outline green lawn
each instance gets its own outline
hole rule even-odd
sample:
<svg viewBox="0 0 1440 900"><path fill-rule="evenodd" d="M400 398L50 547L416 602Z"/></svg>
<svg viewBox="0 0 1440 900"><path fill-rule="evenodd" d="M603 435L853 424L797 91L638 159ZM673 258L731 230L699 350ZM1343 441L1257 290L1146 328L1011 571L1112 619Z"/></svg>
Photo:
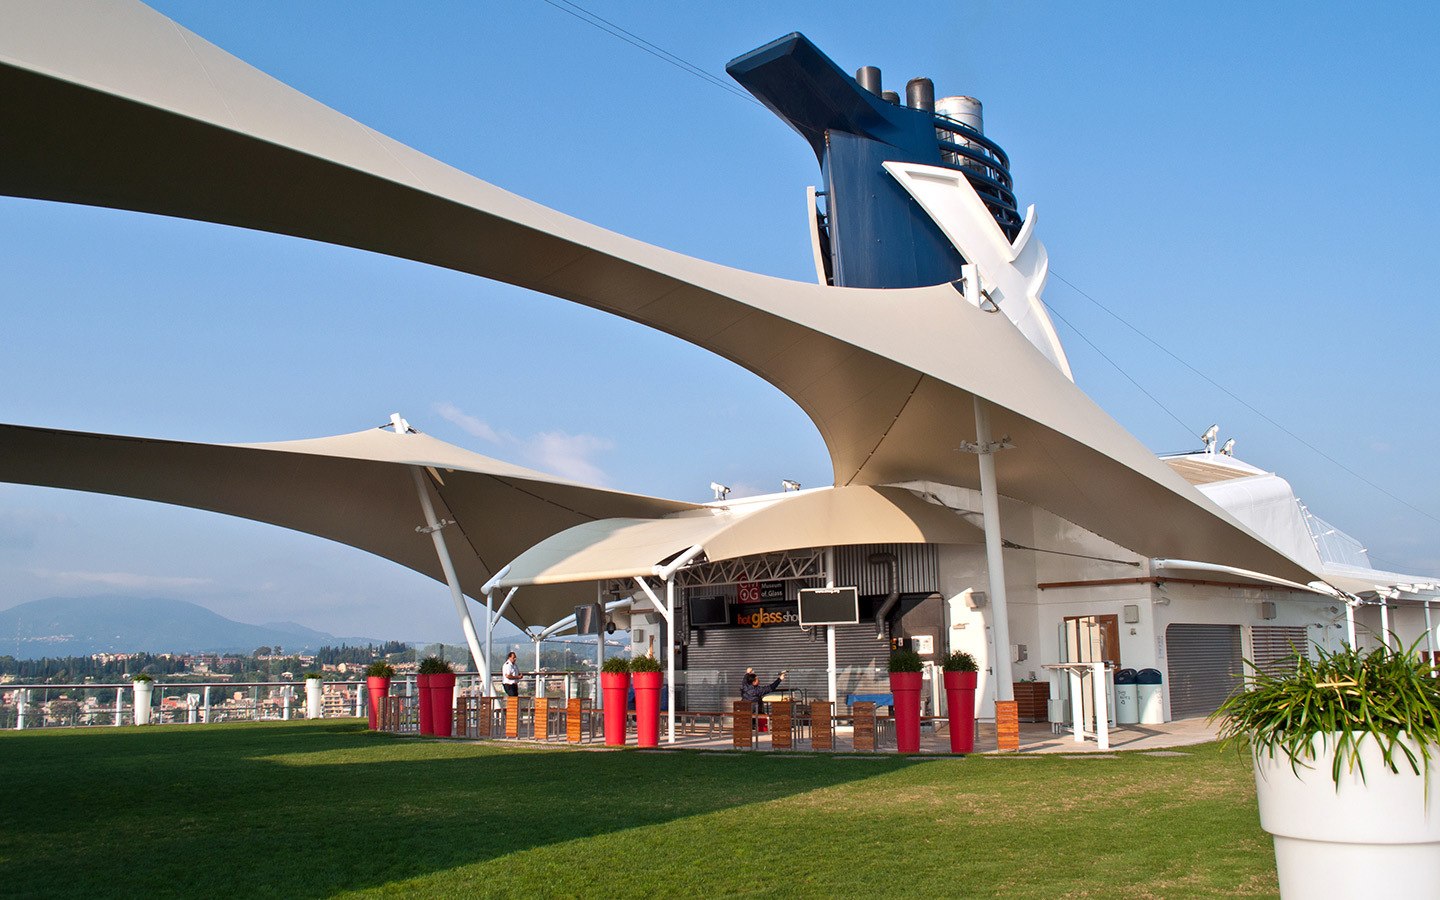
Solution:
<svg viewBox="0 0 1440 900"><path fill-rule="evenodd" d="M1173 758L1123 754L1113 759L975 757L924 761L769 755L535 750L372 735L349 721L14 732L0 734L4 813L0 828L0 894L10 897L181 895L311 897L358 893L452 896L700 896L1129 897L1274 896L1276 883L1270 839L1259 828L1249 768L1234 752L1206 744Z"/></svg>

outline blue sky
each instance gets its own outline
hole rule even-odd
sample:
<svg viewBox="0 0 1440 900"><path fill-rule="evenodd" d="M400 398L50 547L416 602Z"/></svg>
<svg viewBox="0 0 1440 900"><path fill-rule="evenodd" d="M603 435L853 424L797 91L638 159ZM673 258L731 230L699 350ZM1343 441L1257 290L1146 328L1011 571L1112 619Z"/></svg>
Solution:
<svg viewBox="0 0 1440 900"><path fill-rule="evenodd" d="M1176 362L1054 278L1046 302L1167 407L1159 408L1069 326L1058 322L1081 387L1156 452L1190 449L1212 421L1248 461L1287 476L1315 512L1358 537L1385 568L1440 572L1440 481L1431 450L1440 440L1433 345L1440 330L1433 248L1440 232L1434 45L1440 30L1433 8L1207 4L1202 7L960 3L818 4L736 2L707 8L657 3L594 3L600 14L718 76L727 60L789 31L803 31L846 69L878 64L890 89L919 74L934 78L938 94L969 93L985 101L987 132L1010 152L1021 203L1036 203L1053 270L1279 424L1406 502L1366 485ZM630 323L504 285L361 252L198 223L0 198L1 422L207 441L282 440L361 430L400 410L417 428L489 455L629 490L703 500L713 479L746 493L830 482L823 443L801 412L774 389L717 357ZM516 193L643 240L730 265L809 281L803 195L819 174L807 146L768 112L598 31L542 0L488 3L154 3L181 24L305 93L411 146ZM351 549L255 523L120 499L0 485L0 608L50 594L145 593L185 598L246 621L292 620L341 634L458 639L444 587Z"/></svg>

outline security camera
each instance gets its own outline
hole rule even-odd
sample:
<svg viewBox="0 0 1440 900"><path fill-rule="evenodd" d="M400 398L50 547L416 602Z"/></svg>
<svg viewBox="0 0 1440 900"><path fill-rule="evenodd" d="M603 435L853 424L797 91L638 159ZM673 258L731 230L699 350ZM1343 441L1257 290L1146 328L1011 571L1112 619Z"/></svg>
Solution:
<svg viewBox="0 0 1440 900"><path fill-rule="evenodd" d="M714 500L724 500L731 491L731 488L717 482L710 482L710 488L714 493Z"/></svg>
<svg viewBox="0 0 1440 900"><path fill-rule="evenodd" d="M797 481L786 479L782 479L782 490L786 492L797 491L801 490L801 484Z"/></svg>

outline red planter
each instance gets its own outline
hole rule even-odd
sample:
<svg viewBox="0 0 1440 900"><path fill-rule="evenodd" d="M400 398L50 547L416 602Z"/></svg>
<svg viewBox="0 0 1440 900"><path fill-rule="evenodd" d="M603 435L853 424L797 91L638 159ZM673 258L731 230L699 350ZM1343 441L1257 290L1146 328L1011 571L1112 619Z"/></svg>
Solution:
<svg viewBox="0 0 1440 900"><path fill-rule="evenodd" d="M920 737L920 697L923 681L923 673L913 672L890 673L890 685L894 700L893 710L895 721L898 753L914 753L919 751Z"/></svg>
<svg viewBox="0 0 1440 900"><path fill-rule="evenodd" d="M382 701L389 695L390 677L367 677L366 683L369 703L367 708L368 716L368 726L370 730L377 730L379 710Z"/></svg>
<svg viewBox="0 0 1440 900"><path fill-rule="evenodd" d="M623 746L626 742L626 733L627 705L630 677L630 673L610 673L602 672L600 676L603 695L605 745L610 746Z"/></svg>
<svg viewBox="0 0 1440 900"><path fill-rule="evenodd" d="M951 752L959 754L973 753L974 748L975 710L975 699L978 677L978 672L944 672Z"/></svg>
<svg viewBox="0 0 1440 900"><path fill-rule="evenodd" d="M423 689L422 697L429 695L430 733L436 736L449 737L453 732L453 713L454 687L456 683L456 676L453 672L429 675L428 687Z"/></svg>
<svg viewBox="0 0 1440 900"><path fill-rule="evenodd" d="M430 681L436 676L425 674L417 674L416 681L419 705L418 716L419 735L432 735L434 731L432 726Z"/></svg>
<svg viewBox="0 0 1440 900"><path fill-rule="evenodd" d="M635 691L635 704L637 724L637 745L641 747L654 747L658 745L658 736L660 696L663 675L659 672L636 672L632 674Z"/></svg>

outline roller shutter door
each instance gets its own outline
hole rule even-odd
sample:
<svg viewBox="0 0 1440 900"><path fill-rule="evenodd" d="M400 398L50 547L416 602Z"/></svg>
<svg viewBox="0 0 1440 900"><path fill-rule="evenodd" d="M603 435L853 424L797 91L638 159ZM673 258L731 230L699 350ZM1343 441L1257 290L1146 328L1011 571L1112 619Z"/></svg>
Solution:
<svg viewBox="0 0 1440 900"><path fill-rule="evenodd" d="M1253 663L1262 671L1275 675L1294 671L1296 664L1296 655L1308 653L1308 634L1305 626L1256 626L1252 629Z"/></svg>
<svg viewBox="0 0 1440 900"><path fill-rule="evenodd" d="M1166 630L1171 719L1179 719L1209 715L1240 685L1239 677L1243 670L1240 625L1171 624Z"/></svg>

